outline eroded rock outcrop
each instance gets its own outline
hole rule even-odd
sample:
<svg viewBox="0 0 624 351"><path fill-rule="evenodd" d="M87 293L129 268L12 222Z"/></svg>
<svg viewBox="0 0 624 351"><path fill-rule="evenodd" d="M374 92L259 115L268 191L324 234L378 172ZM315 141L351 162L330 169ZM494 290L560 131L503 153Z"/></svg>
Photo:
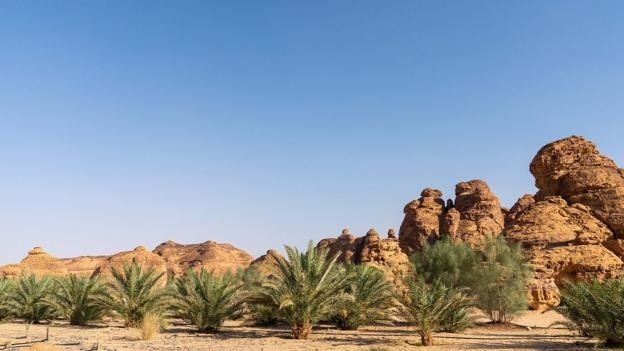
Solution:
<svg viewBox="0 0 624 351"><path fill-rule="evenodd" d="M87 276L91 274L95 268L105 257L101 256L84 256L72 258L57 258L48 254L40 247L36 247L29 251L27 255L20 263L7 265L0 267L0 277L13 278L19 277L22 274L34 274L38 276L63 276L69 274L75 274L83 276Z"/></svg>
<svg viewBox="0 0 624 351"><path fill-rule="evenodd" d="M193 244L185 245L176 243L172 241L168 241L157 246L153 252L161 257L165 260L169 274L175 276L180 276L190 269L198 270L203 268L216 274L223 274L229 271L234 273L239 269L247 269L254 258L247 253L229 244L221 244L213 241L209 241L199 244Z"/></svg>
<svg viewBox="0 0 624 351"><path fill-rule="evenodd" d="M333 255L338 255L340 261L349 261L355 264L364 264L373 266L385 272L389 279L397 279L409 272L410 266L408 256L401 250L398 239L389 230L389 236L386 238L381 238L378 232L374 229L369 230L365 236L361 237L354 237L346 228L337 239L332 238L321 240L316 247L326 249Z"/></svg>
<svg viewBox="0 0 624 351"><path fill-rule="evenodd" d="M504 227L504 219L499 200L483 180L473 180L457 184L455 191L455 201L442 199L442 194L439 190L428 188L422 191L420 198L407 204L404 209L405 216L399 232L399 240L402 250L409 255L419 250L427 243L432 243L445 235L449 235L452 239L465 241L474 246L478 246L485 237L499 235Z"/></svg>

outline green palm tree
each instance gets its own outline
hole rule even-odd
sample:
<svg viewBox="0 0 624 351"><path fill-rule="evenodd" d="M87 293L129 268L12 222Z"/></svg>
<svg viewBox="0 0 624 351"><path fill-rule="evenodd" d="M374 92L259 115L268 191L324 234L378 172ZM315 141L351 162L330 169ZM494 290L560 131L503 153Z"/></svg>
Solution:
<svg viewBox="0 0 624 351"><path fill-rule="evenodd" d="M52 304L49 299L54 287L52 279L48 277L37 278L33 273L29 275L22 275L16 283L8 297L6 303L6 307L10 315L18 319L22 319L29 324L35 324L39 323L43 320L49 320L54 317L54 309Z"/></svg>
<svg viewBox="0 0 624 351"><path fill-rule="evenodd" d="M112 277L112 281L107 284L108 294L104 297L103 301L108 308L118 314L123 320L126 326L130 328L138 327L142 321L145 315L149 313L158 315L162 313L167 296L165 289L158 286L158 283L165 273L158 274L153 267L146 270L141 266L135 263L126 263L121 271L114 268L111 269Z"/></svg>
<svg viewBox="0 0 624 351"><path fill-rule="evenodd" d="M343 288L346 282L346 276L340 273L335 257L328 257L327 251L316 249L311 241L306 252L301 254L296 248L285 246L288 259L279 259L273 273L257 290L251 299L251 303L260 303L271 308L276 308L281 319L287 322L291 327L292 334L295 339L306 339L311 332L313 325L321 319L329 317L336 301L335 297Z"/></svg>
<svg viewBox="0 0 624 351"><path fill-rule="evenodd" d="M56 288L53 295L56 308L61 316L68 319L71 325L85 325L90 322L101 318L105 313L106 307L102 302L102 297L106 295L107 290L98 277L80 277L73 274L68 275L55 281Z"/></svg>
<svg viewBox="0 0 624 351"><path fill-rule="evenodd" d="M467 323L469 318L469 313L474 301L470 298L460 289L447 287L438 281L432 284L425 284L410 276L406 282L407 290L400 296L399 313L409 322L414 325L421 338L422 346L428 346L433 345L433 332L447 328L446 324L450 319L456 323Z"/></svg>
<svg viewBox="0 0 624 351"><path fill-rule="evenodd" d="M181 278L176 280L174 297L171 308L175 317L182 319L197 327L199 332L214 332L218 330L226 319L236 319L242 314L243 306L240 290L242 285L238 277L229 273L218 277L202 268L199 273L190 270Z"/></svg>
<svg viewBox="0 0 624 351"><path fill-rule="evenodd" d="M10 311L7 304L12 293L14 286L10 280L4 278L0 280L0 321L1 321L9 317Z"/></svg>
<svg viewBox="0 0 624 351"><path fill-rule="evenodd" d="M345 273L347 276L347 285L343 291L337 297L332 319L338 328L345 330L355 330L362 325L374 323L386 323L390 321L395 300L392 285L387 281L383 272L370 266L350 264L346 266Z"/></svg>

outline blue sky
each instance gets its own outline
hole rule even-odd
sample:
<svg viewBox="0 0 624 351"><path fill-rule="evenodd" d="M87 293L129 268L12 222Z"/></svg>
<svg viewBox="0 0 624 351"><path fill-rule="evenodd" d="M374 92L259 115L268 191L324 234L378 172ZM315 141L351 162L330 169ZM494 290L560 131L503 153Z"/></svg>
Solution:
<svg viewBox="0 0 624 351"><path fill-rule="evenodd" d="M535 191L527 164L544 143L576 133L594 140L603 152L624 165L624 95L624 1L430 1L54 1L0 1L0 232L3 236L0 263L16 261L32 246L42 245L55 256L112 253L142 245L152 247L168 239L189 243L211 240L231 243L256 255L285 244L305 245L308 240L338 235L343 226L360 235L373 226L382 232L400 226L403 205L418 195L423 187L436 187L452 198L455 183L476 178L485 179L508 207L522 194Z"/></svg>

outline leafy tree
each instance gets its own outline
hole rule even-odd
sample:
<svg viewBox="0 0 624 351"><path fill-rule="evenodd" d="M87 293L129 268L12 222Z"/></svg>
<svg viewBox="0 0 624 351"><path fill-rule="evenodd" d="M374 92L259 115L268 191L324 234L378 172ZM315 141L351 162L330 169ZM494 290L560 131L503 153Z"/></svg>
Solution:
<svg viewBox="0 0 624 351"><path fill-rule="evenodd" d="M595 280L587 282L570 283L562 290L561 303L558 309L568 320L566 326L579 331L584 335L604 340L608 346L624 346L624 279L613 279L602 282Z"/></svg>
<svg viewBox="0 0 624 351"><path fill-rule="evenodd" d="M415 327L421 338L422 346L428 346L433 345L433 332L449 328L448 321L454 321L457 326L462 325L466 325L470 323L469 312L473 304L473 300L465 294L463 289L448 287L439 281L432 284L426 284L413 277L409 277L406 281L407 291L399 297L399 314Z"/></svg>
<svg viewBox="0 0 624 351"><path fill-rule="evenodd" d="M391 313L395 302L392 285L387 281L383 272L370 266L347 264L344 274L347 276L347 285L343 290L336 298L336 304L333 310L332 319L338 328L345 330L356 330L359 326L372 323L386 323L391 320Z"/></svg>
<svg viewBox="0 0 624 351"><path fill-rule="evenodd" d="M175 281L175 292L172 307L175 316L184 320L196 326L199 332L214 332L218 330L226 319L234 319L240 317L243 307L243 300L240 291L242 285L239 278L229 273L222 276L216 276L202 268L199 273L188 271L185 276Z"/></svg>
<svg viewBox="0 0 624 351"><path fill-rule="evenodd" d="M104 299L106 306L116 313L123 319L126 326L134 328L139 326L146 314L158 315L162 313L164 309L167 297L166 290L158 286L159 281L163 277L164 273L156 274L155 268L150 268L144 271L143 267L135 263L126 263L121 271L114 268L111 269L112 275L112 280L108 285L108 293Z"/></svg>
<svg viewBox="0 0 624 351"><path fill-rule="evenodd" d="M494 238L488 238L479 252L483 261L470 272L471 279L469 283L472 292L477 298L477 306L485 312L494 323L506 323L516 313L527 308L526 286L531 276L531 269L524 259L519 245L508 241L500 235Z"/></svg>
<svg viewBox="0 0 624 351"><path fill-rule="evenodd" d="M454 243L447 235L443 239L436 242L432 245L426 245L423 250L412 255L410 259L418 277L426 283L431 284L438 281L449 287L469 287L472 277L471 272L475 266L479 264L480 258L470 246L464 242Z"/></svg>
<svg viewBox="0 0 624 351"><path fill-rule="evenodd" d="M56 288L53 294L55 306L61 316L69 320L70 325L85 325L90 322L101 318L104 314L106 310L106 306L102 302L102 297L105 296L107 290L104 285L100 283L99 277L80 277L73 274L56 280L55 283Z"/></svg>
<svg viewBox="0 0 624 351"><path fill-rule="evenodd" d="M312 326L321 319L328 317L335 306L336 296L343 288L346 282L346 277L339 272L339 268L336 262L336 257L328 257L327 251L316 249L311 241L306 252L301 253L295 248L285 246L288 259L278 260L274 272L261 287L256 290L251 302L262 304L270 308L277 306L279 317L288 323L291 327L292 334L295 339L306 339L312 331Z"/></svg>
<svg viewBox="0 0 624 351"><path fill-rule="evenodd" d="M23 275L19 278L14 287L11 291L6 302L6 307L10 315L16 318L24 320L27 324L37 324L44 320L49 320L54 317L54 309L49 299L54 287L52 279L48 277L37 278L33 273L29 275Z"/></svg>

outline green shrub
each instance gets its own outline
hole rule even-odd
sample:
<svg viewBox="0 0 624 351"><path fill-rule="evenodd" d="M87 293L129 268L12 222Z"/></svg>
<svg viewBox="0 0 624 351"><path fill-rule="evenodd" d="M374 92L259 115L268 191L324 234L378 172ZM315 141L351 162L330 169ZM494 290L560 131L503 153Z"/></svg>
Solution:
<svg viewBox="0 0 624 351"><path fill-rule="evenodd" d="M413 266L419 278L428 284L439 282L449 287L470 287L470 282L472 277L470 273L479 262L480 258L472 248L467 244L463 242L453 243L447 235L443 239L436 242L432 245L426 245L421 252L417 252L410 257Z"/></svg>
<svg viewBox="0 0 624 351"><path fill-rule="evenodd" d="M15 286L11 291L6 302L6 307L10 316L23 320L29 324L35 324L39 323L43 320L51 320L54 316L54 309L50 299L50 295L53 291L53 281L48 277L37 278L33 273L29 275L22 275L15 284Z"/></svg>
<svg viewBox="0 0 624 351"><path fill-rule="evenodd" d="M450 327L444 325L452 320L457 326L470 324L469 312L473 304L473 300L464 293L462 289L449 287L446 286L439 281L432 284L428 284L411 277L406 280L407 291L399 297L399 314L415 327L421 338L421 342L425 346L433 345L433 333Z"/></svg>
<svg viewBox="0 0 624 351"><path fill-rule="evenodd" d="M338 328L345 330L355 330L362 325L374 323L386 323L391 320L391 313L394 306L394 299L393 288L386 278L383 272L375 268L363 265L354 265L350 264L346 265L344 274L347 276L347 284L345 288L337 297L335 306L331 318Z"/></svg>
<svg viewBox="0 0 624 351"><path fill-rule="evenodd" d="M250 303L259 303L270 308L278 306L279 317L291 326L292 335L296 339L306 339L311 332L313 324L324 318L329 317L335 302L335 297L343 288L347 278L340 273L336 261L336 257L330 258L325 250L317 250L311 241L306 252L301 254L296 248L285 247L288 259L279 260L272 275L254 293Z"/></svg>
<svg viewBox="0 0 624 351"><path fill-rule="evenodd" d="M175 293L172 305L174 316L180 318L197 327L199 332L213 332L218 330L226 319L235 319L240 316L243 308L243 300L240 292L242 285L239 278L229 273L222 276L217 276L203 269L198 273L189 270L185 276L177 280L175 284Z"/></svg>
<svg viewBox="0 0 624 351"><path fill-rule="evenodd" d="M526 287L532 274L531 269L523 256L519 244L508 242L502 235L492 238L488 238L479 252L483 261L470 272L471 279L469 283L472 292L477 298L477 306L486 313L493 323L506 323L518 312L527 309L528 303L526 293Z"/></svg>
<svg viewBox="0 0 624 351"><path fill-rule="evenodd" d="M254 267L250 267L243 272L241 278L243 285L242 289L245 294L245 299L246 303L245 308L245 313L253 323L255 326L275 326L280 322L279 317L279 305L273 304L269 301L264 301L264 303L254 303L254 295L257 290L260 289L266 278Z"/></svg>
<svg viewBox="0 0 624 351"><path fill-rule="evenodd" d="M567 326L580 332L584 335L604 340L608 345L617 346L624 346L624 279L612 279L604 282L594 281L567 284L561 295L561 304L558 309L568 320Z"/></svg>
<svg viewBox="0 0 624 351"><path fill-rule="evenodd" d="M106 306L102 302L102 298L106 293L105 285L101 284L98 277L79 277L74 274L55 280L55 284L56 288L53 294L55 306L60 316L67 319L71 325L85 325L90 322L101 318L104 314L106 310Z"/></svg>
<svg viewBox="0 0 624 351"><path fill-rule="evenodd" d="M139 327L146 314L159 315L163 312L167 296L165 289L159 287L158 283L165 273L157 274L154 268L150 268L145 270L139 265L135 263L126 263L121 271L111 268L112 280L108 285L108 294L104 297L104 302L109 309L117 313L124 321L126 327Z"/></svg>
<svg viewBox="0 0 624 351"><path fill-rule="evenodd" d="M10 280L6 279L1 279L0 282L0 322L8 318L10 311L8 307L8 302L13 290L14 286Z"/></svg>

